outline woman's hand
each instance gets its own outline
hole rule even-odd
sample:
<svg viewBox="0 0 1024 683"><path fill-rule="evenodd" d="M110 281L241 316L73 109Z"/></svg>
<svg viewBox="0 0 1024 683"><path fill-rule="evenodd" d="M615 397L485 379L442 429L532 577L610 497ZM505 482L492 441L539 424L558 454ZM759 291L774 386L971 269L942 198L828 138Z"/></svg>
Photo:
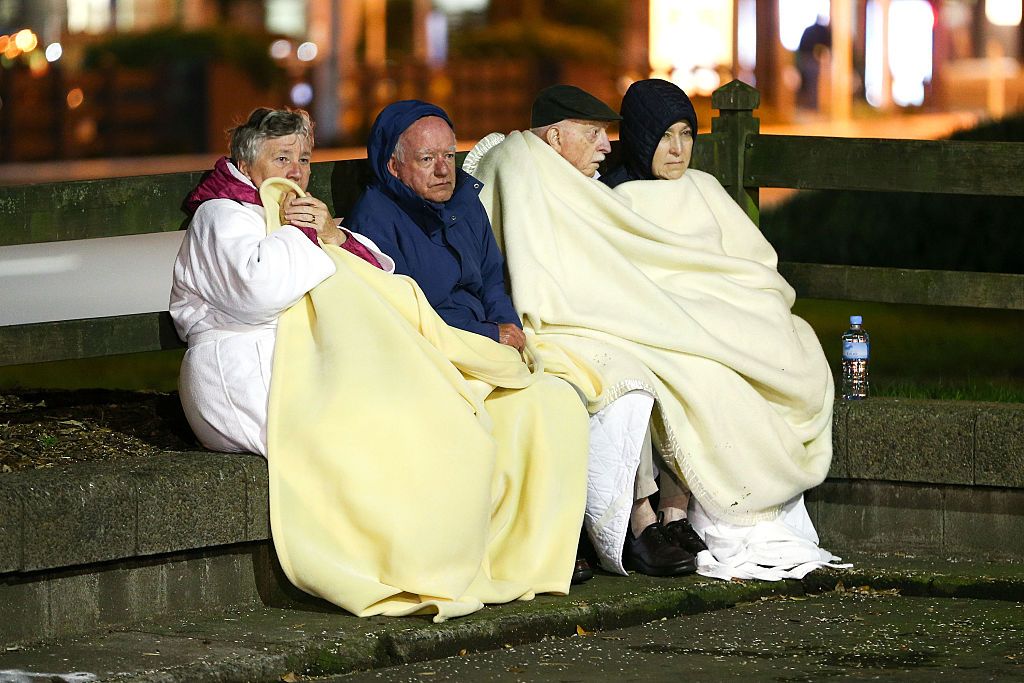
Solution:
<svg viewBox="0 0 1024 683"><path fill-rule="evenodd" d="M310 195L299 198L290 193L284 200L281 207L282 223L304 228L311 228L315 230L320 240L327 244L340 245L346 241L347 237L331 214L325 203Z"/></svg>

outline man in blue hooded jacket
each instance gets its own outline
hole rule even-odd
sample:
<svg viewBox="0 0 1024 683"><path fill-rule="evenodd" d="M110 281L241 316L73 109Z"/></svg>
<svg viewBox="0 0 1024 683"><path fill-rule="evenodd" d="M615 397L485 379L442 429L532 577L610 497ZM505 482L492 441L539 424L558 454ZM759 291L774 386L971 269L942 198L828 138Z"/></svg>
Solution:
<svg viewBox="0 0 1024 683"><path fill-rule="evenodd" d="M434 309L448 325L485 336L523 352L526 342L521 323L505 287L503 257L498 247L486 212L479 198L481 182L455 166L456 140L452 122L443 109L424 101L402 100L384 108L373 123L367 149L373 179L343 222L346 228L366 236L395 261L395 272L413 277ZM572 583L584 582L594 574L585 559L578 556L572 576Z"/></svg>
<svg viewBox="0 0 1024 683"><path fill-rule="evenodd" d="M344 221L347 228L367 236L396 261L396 273L408 275L415 279L438 314L451 326L486 336L522 351L525 343L520 320L504 287L504 260L496 244L487 215L478 197L481 183L455 166L455 136L450 118L440 107L422 101L408 100L391 104L379 114L371 130L367 148L373 180Z"/></svg>

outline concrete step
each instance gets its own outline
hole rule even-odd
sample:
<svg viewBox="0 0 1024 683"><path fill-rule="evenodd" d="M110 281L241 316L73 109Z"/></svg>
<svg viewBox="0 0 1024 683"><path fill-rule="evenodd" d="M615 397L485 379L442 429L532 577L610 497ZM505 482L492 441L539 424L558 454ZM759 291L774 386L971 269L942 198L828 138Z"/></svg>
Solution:
<svg viewBox="0 0 1024 683"><path fill-rule="evenodd" d="M537 641L548 636L571 637L579 629L599 631L684 615L711 611L765 599L792 597L835 590L896 591L905 596L977 598L1024 602L1024 564L987 562L955 563L925 558L852 555L853 570L817 570L800 581L768 582L724 582L695 576L665 579L640 576L618 577L602 574L565 597L541 596L532 601L489 607L475 614L436 625L427 617L357 619L323 603L279 608L255 607L196 618L153 620L131 629L122 629L0 652L0 681L5 669L53 673L86 672L101 680L173 683L180 681L279 681L283 675L322 676L439 658Z"/></svg>

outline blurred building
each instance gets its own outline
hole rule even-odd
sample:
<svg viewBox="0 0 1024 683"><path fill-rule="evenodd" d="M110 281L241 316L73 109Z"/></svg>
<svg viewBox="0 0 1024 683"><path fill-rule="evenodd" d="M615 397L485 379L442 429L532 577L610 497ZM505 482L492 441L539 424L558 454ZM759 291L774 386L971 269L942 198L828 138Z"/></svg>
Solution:
<svg viewBox="0 0 1024 683"><path fill-rule="evenodd" d="M0 161L220 150L224 129L253 106L290 104L313 109L322 143L360 144L373 117L389 101L411 97L430 99L449 109L463 138L526 126L531 98L538 88L556 81L577 83L615 105L631 80L652 76L671 79L692 95L704 121L709 120L709 94L722 83L739 77L762 90L762 120L785 121L809 117L845 119L870 111L970 109L996 116L1024 108L1024 37L1018 0L0 0Z"/></svg>

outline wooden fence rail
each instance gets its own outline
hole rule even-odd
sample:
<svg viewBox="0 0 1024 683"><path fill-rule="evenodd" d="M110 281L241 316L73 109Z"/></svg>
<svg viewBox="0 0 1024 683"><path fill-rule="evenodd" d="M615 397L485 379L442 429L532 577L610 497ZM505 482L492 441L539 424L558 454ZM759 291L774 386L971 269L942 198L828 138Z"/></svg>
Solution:
<svg viewBox="0 0 1024 683"><path fill-rule="evenodd" d="M753 116L760 97L755 89L735 81L717 90L711 101L721 114L712 121L712 133L697 136L692 165L713 174L756 222L758 217L757 196L759 187L926 192L1024 197L1024 144L1008 143L820 138L760 134L758 120ZM174 231L183 227L182 199L200 178L198 173L173 174L0 188L0 246ZM1024 275L860 267L782 262L779 268L801 297L895 303L1024 310ZM0 327L0 366L176 348L181 348L166 311L140 314ZM336 215L344 215L353 204L370 177L366 160L315 163L309 187L312 194L325 198Z"/></svg>

